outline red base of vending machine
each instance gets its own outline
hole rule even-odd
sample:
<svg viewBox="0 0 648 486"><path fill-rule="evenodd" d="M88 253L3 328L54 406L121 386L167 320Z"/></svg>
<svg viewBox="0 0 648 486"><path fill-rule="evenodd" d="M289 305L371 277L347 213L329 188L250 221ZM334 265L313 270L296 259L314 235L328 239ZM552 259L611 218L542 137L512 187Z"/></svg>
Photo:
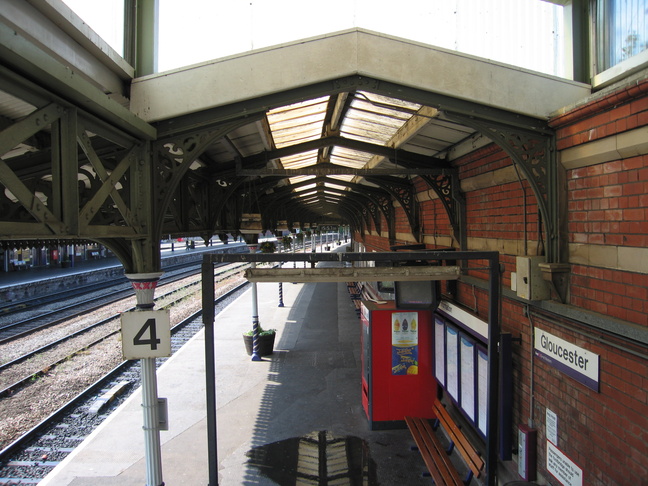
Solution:
<svg viewBox="0 0 648 486"><path fill-rule="evenodd" d="M361 310L362 334L362 403L372 430L405 427L404 417L411 416L433 418L431 403L435 400L437 384L433 374L433 333L432 310L417 310L397 309L393 300L382 305L369 301L363 301Z"/></svg>

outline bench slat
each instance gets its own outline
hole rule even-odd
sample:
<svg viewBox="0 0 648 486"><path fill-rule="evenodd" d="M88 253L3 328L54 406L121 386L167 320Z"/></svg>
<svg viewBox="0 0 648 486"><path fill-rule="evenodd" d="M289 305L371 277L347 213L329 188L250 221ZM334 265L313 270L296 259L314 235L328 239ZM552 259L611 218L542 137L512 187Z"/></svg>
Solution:
<svg viewBox="0 0 648 486"><path fill-rule="evenodd" d="M475 477L479 477L484 467L484 461L467 439L452 419L443 405L437 400L434 401L434 410L435 414L442 424L447 433L450 435L455 447L459 449L461 454L472 471Z"/></svg>
<svg viewBox="0 0 648 486"><path fill-rule="evenodd" d="M443 447L427 419L411 417L406 417L405 420L420 451L424 461L436 485L441 486L463 486L463 482L454 468Z"/></svg>

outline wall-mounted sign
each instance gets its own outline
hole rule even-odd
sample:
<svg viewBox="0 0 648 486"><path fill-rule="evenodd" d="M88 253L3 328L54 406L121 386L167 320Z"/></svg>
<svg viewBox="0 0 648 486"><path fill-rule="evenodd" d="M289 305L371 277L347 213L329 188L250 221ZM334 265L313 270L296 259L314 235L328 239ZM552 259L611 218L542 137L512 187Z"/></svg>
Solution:
<svg viewBox="0 0 648 486"><path fill-rule="evenodd" d="M563 486L583 486L583 470L578 466L567 456L549 441L547 441L547 471L553 475Z"/></svg>
<svg viewBox="0 0 648 486"><path fill-rule="evenodd" d="M167 357L171 355L170 315L168 310L134 311L123 313L121 317L121 328L123 355L126 360L133 359Z"/></svg>
<svg viewBox="0 0 648 486"><path fill-rule="evenodd" d="M556 414L551 410L547 407L545 420L546 426L546 438L555 445L558 446L558 418Z"/></svg>
<svg viewBox="0 0 648 486"><path fill-rule="evenodd" d="M543 361L554 367L595 391L599 392L599 355L595 354L555 336L545 331L535 328L535 355Z"/></svg>

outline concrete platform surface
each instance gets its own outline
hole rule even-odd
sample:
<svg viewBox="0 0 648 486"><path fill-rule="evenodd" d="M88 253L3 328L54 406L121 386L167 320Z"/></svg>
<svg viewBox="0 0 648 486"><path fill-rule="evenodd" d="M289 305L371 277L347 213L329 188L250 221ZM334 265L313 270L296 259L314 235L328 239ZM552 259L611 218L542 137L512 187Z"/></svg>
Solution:
<svg viewBox="0 0 648 486"><path fill-rule="evenodd" d="M216 317L218 456L220 485L319 484L306 482L321 474L341 479L337 484L396 485L430 485L430 479L421 476L425 468L418 452L409 449L413 442L407 430L370 431L361 404L360 373L360 324L344 283L283 284L284 308L278 307L278 283L258 284L259 317L263 328L277 328L276 352L255 363L245 352L241 334L251 327L251 291L247 292ZM158 370L159 396L168 398L169 430L161 432L163 480L166 485L208 485L205 396L204 335L201 331ZM135 393L71 454L41 482L41 486L140 486L146 484L140 393Z"/></svg>

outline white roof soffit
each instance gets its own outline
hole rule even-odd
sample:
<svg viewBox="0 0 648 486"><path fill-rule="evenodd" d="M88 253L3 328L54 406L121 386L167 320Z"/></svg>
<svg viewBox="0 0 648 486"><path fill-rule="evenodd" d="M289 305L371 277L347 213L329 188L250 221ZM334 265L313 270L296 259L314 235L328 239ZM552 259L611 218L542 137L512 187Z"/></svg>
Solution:
<svg viewBox="0 0 648 486"><path fill-rule="evenodd" d="M348 76L359 75L497 108L538 118L546 118L552 113L589 95L591 86L399 38L359 29L353 29L218 59L176 70L134 79L131 88L131 110L146 121L154 122L311 85Z"/></svg>

